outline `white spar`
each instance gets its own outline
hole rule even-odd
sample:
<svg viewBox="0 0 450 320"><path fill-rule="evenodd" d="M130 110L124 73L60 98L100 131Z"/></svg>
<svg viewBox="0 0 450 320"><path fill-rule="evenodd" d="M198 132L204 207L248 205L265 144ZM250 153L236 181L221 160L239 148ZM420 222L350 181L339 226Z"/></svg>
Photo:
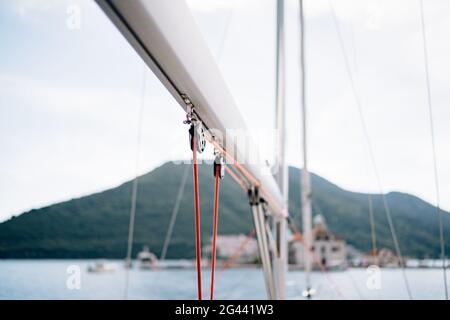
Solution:
<svg viewBox="0 0 450 320"><path fill-rule="evenodd" d="M154 0L135 0L131 1L115 0L96 0L102 9L182 107L188 111L181 95L187 95L195 107L195 111L207 128L213 128L223 133L223 138L218 137L217 143L226 148L228 153L235 159L239 159L241 166L252 177L251 181L257 181L262 195L268 203L272 213L283 217L287 216L287 210L278 186L272 175L268 174L269 170L258 165L250 163L250 156L245 152L246 142L241 139L236 139L228 133L226 129L240 130L248 133L247 127L211 53L205 42L187 5L184 0L172 0L168 1Z"/></svg>

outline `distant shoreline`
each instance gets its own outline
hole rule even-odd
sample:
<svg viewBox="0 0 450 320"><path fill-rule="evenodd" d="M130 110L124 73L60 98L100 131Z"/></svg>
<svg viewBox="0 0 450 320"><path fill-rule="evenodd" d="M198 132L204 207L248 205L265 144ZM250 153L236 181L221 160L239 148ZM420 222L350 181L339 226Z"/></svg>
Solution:
<svg viewBox="0 0 450 320"><path fill-rule="evenodd" d="M102 259L119 264L124 264L125 259L116 259L94 258L0 258L0 263L5 262L23 261L36 262L42 261L40 262L56 261L60 262L69 261L75 261L94 262ZM159 265L155 266L154 270L159 270L163 269L170 270L182 269L184 270L195 269L194 260L188 259L168 259L169 265ZM262 266L259 264L253 264L247 263L245 264L235 264L224 269L257 269ZM405 266L406 269L442 269L442 266L435 265L427 266L419 265L413 266ZM336 269L331 268L325 271L330 272L337 272L344 271L348 269L365 269L368 267L362 266L350 266L346 268ZM288 266L289 271L303 271L303 268L293 265ZM390 266L380 266L381 269L389 270L392 269L401 269L400 267ZM224 267L224 261L217 264L217 271ZM201 268L206 270L210 269L210 265L205 265ZM133 264L137 264L139 260L133 260ZM415 260L419 262L423 260ZM321 270L313 270L319 272ZM187 265L186 263L191 264L193 265ZM437 258L435 261L439 261ZM140 269L137 266L136 269Z"/></svg>

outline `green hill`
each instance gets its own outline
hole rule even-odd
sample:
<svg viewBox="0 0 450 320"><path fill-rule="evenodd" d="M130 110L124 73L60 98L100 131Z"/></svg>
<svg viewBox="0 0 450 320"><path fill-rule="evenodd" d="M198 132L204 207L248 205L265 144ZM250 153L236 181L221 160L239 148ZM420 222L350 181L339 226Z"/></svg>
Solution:
<svg viewBox="0 0 450 320"><path fill-rule="evenodd" d="M127 182L117 187L106 191L27 212L0 224L0 258L121 258L125 257L131 192L131 183ZM137 205L135 236L133 256L139 251L147 243L153 252L160 254L175 199L185 165L167 163L140 178ZM361 250L370 250L370 231L367 194L346 191L318 176L312 175L314 211L323 213L331 230L343 237L351 244ZM439 251L437 217L433 206L412 195L394 192L387 195L403 254L418 257L438 257ZM252 228L251 216L246 196L230 177L226 177L221 187L219 233L224 234L248 233ZM192 179L188 179L168 254L168 258L188 258L194 256L194 224ZM213 209L213 180L211 167L203 164L200 169L202 224L202 238L205 243L210 238ZM394 247L383 208L381 195L373 195L376 229L379 247ZM300 169L290 168L290 211L300 227L301 219L299 193ZM446 239L450 238L450 216L445 212Z"/></svg>

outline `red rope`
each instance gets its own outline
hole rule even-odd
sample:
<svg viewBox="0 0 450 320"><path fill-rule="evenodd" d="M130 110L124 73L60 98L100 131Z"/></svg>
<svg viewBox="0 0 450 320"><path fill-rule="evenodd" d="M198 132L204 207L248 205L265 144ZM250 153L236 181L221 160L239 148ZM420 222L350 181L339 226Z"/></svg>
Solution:
<svg viewBox="0 0 450 320"><path fill-rule="evenodd" d="M194 190L195 216L195 222L196 244L196 263L197 273L198 295L198 300L202 300L202 287L201 264L201 251L200 220L200 216L199 193L198 168L197 159L197 142L194 136L193 139L192 147L193 153L193 168Z"/></svg>
<svg viewBox="0 0 450 320"><path fill-rule="evenodd" d="M211 274L211 283L210 296L210 300L213 300L214 293L215 273L216 251L217 230L218 224L218 215L219 199L220 183L219 185L220 175L220 166L216 166L215 179L215 191L214 210L213 233L212 251Z"/></svg>

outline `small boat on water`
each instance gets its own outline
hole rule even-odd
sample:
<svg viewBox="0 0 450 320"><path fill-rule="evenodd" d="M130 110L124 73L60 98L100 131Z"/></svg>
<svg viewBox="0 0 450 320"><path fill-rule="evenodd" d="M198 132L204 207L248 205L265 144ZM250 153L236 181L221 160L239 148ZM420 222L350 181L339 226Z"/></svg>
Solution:
<svg viewBox="0 0 450 320"><path fill-rule="evenodd" d="M157 265L158 260L156 256L156 255L149 251L149 247L148 246L144 246L143 250L140 252L138 254L139 268L144 269L154 269Z"/></svg>
<svg viewBox="0 0 450 320"><path fill-rule="evenodd" d="M116 264L108 262L107 260L101 259L103 260L99 260L92 264L88 265L87 271L91 273L101 273L114 272L116 269Z"/></svg>

